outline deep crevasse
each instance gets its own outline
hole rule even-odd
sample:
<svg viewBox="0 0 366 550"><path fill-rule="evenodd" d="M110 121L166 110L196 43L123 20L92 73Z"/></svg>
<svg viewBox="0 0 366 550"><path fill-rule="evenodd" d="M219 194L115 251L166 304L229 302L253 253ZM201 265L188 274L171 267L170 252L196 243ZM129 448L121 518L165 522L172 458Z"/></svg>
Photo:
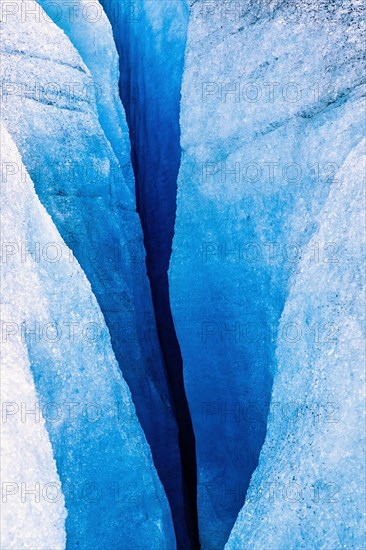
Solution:
<svg viewBox="0 0 366 550"><path fill-rule="evenodd" d="M361 480L364 476L361 454L361 330L360 224L361 181L361 138L364 133L360 4L355 0L339 0L328 6L309 0L301 3L192 1L184 76L181 125L183 154L179 177L178 210L170 277L173 313L184 360L184 374L197 442L200 535L205 549L234 548L363 547ZM126 121L116 93L117 58L106 16L89 25L79 13L74 22L67 18L58 21L85 62L55 25L14 19L5 35L3 70L3 116L35 180L38 193L87 274L107 322L119 363L129 384L160 475L169 497L179 543L191 545L189 500L184 494L175 407L162 361L145 270L141 231L134 207ZM69 544L98 547L98 543L170 550L175 543L167 504L126 388L117 370L104 321L80 267L72 262L73 296L69 296L58 270L49 265L38 273L43 293L56 295L41 323L57 320L63 332L72 319L77 331L92 326L92 333L82 332L82 353L69 341L50 346L50 337L37 342L31 332L27 335L27 352L40 399L58 401L81 390L83 401L113 404L122 390L124 431L114 439L118 422L112 413L97 432L83 412L74 423L46 424L54 450L69 515L65 523ZM126 42L115 37L121 53L121 66L129 69L120 81L132 134L135 171L140 170L137 195L145 232L150 280L161 280L168 299L164 273L169 260L175 197L174 174L178 169L177 123L180 70L164 56L171 39L182 62L182 25L182 3L154 2L125 3L104 1L116 35L116 24L109 6L122 6L118 20ZM122 485L124 502L115 502L115 484L99 503L75 499L67 478L89 480L89 469L103 486L112 478L132 479L132 485ZM64 544L62 500L55 516L59 525L42 524L56 544ZM48 474L58 480L45 431L40 426L39 437ZM39 228L33 214L26 222L30 248ZM166 116L171 142L159 134L162 113ZM39 238L61 239L49 222ZM135 72L132 66L139 50L145 71ZM32 214L33 200L26 189L24 212ZM172 164L160 161L167 158L164 143L173 151ZM79 433L86 434L86 444L73 445ZM39 309L24 328L33 331ZM167 66L153 66L160 52ZM142 324L147 310L152 330ZM30 295L35 291L34 279L29 276ZM156 72L173 82L157 81ZM155 316L161 295L155 296ZM140 535L141 523L150 527Z"/></svg>
<svg viewBox="0 0 366 550"><path fill-rule="evenodd" d="M277 371L276 347L287 344L295 355L302 341L308 342L309 332L317 330L324 341L331 327L315 317L319 327L309 326L301 314L279 325L279 320L286 303L289 290L302 266L300 262L306 251L312 250L316 261L331 262L340 254L337 243L311 241L321 223L318 218L341 165L363 136L362 33L359 2L340 0L329 6L309 1L290 4L281 2L229 3L192 1L182 91L181 124L183 156L178 181L177 217L169 275L173 316L183 356L185 384L195 432L197 450L199 527L203 548L223 548L241 508L265 438L273 377ZM262 515L256 507L250 533L247 524L254 507L244 508L233 539L238 549L255 542L255 535L260 529ZM316 394L324 407L327 402L327 382L322 378ZM321 540L320 530L333 531L331 517L323 517L321 526L313 526ZM267 469L252 488L266 488ZM269 470L275 467L277 454L266 454ZM272 542L267 530L261 541L262 546ZM297 356L300 369L306 371L306 359ZM326 299L331 304L338 301L335 290ZM332 352L329 342L318 354ZM355 448L350 462L360 460ZM287 397L281 394L280 400L286 410ZM355 508L359 510L361 501L355 496ZM272 544L285 544L285 536ZM273 522L283 521L272 514ZM312 285L317 288L316 273ZM240 535L242 524L247 531ZM324 483L329 479L324 470Z"/></svg>
<svg viewBox="0 0 366 550"><path fill-rule="evenodd" d="M185 0L139 0L132 2L117 2L113 0L101 0L111 24L120 58L120 93L125 109L130 131L132 159L136 181L136 203L144 235L147 271L151 288L158 334L169 382L171 401L179 431L179 442L182 467L181 471L167 472L163 480L172 509L179 547L187 549L198 545L196 498L196 474L195 441L189 410L184 388L182 358L171 314L167 273L170 259L175 218L177 177L180 163L180 130L179 125L180 93L188 19L188 7Z"/></svg>
<svg viewBox="0 0 366 550"><path fill-rule="evenodd" d="M2 527L6 529L2 543L4 548L43 548L62 549L65 545L64 525L66 508L66 546L71 549L110 548L114 547L170 549L176 544L168 503L152 462L150 450L136 416L130 393L117 365L102 314L83 271L62 239L38 198L18 152L7 133L2 131L2 251L2 336L5 350L2 366L6 375L1 396L9 402L6 406L6 421L2 427L6 479L7 485L7 501L2 503ZM16 387L8 379L8 374L17 374L23 369L22 376L16 377ZM77 332L71 338L67 328L71 323ZM80 334L82 327L91 329L82 338ZM96 325L99 329L98 336L92 331ZM39 246L39 253L34 254L35 245Z"/></svg>

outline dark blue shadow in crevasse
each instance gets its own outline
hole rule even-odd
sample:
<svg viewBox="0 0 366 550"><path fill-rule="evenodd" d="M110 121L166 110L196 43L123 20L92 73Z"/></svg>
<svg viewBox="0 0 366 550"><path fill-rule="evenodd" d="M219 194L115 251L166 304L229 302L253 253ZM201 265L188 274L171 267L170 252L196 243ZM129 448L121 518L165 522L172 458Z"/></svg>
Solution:
<svg viewBox="0 0 366 550"><path fill-rule="evenodd" d="M181 460L181 491L177 492L176 472L166 470L166 463L161 459L166 450L150 439L150 444L157 469L166 491L171 507L178 548L190 549L199 548L197 509L197 482L195 440L189 408L184 387L182 357L174 326L169 299L168 271L172 247L176 210L177 180L181 157L179 116L180 106L180 93L189 13L185 1L143 0L131 4L107 0L101 0L102 4L111 23L120 60L120 94L125 109L130 132L132 162L135 175L136 189L136 203L144 235L147 271L150 283L160 344L164 359L170 394L170 402L178 427L178 442Z"/></svg>

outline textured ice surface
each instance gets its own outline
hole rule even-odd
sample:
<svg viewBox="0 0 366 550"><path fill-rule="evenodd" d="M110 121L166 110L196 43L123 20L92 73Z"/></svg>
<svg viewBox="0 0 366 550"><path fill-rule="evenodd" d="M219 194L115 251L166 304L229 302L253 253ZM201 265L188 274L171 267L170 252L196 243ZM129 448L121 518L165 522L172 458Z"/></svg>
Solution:
<svg viewBox="0 0 366 550"><path fill-rule="evenodd" d="M29 361L43 414L51 442L68 514L66 519L67 547L71 549L111 548L174 549L175 540L168 503L152 461L150 450L136 416L130 393L121 375L112 350L108 329L85 275L40 202L18 153L13 146L6 157L3 172L4 214L3 257L5 316L9 309L10 320L3 316L3 334L12 352ZM37 417L29 411L35 409L34 391L24 395L24 430L29 437L40 438L42 422L34 427ZM39 476L40 483L55 481L55 469L51 456L48 465ZM43 430L43 447L35 450L35 468L50 448ZM44 518L39 522L55 524L52 534L63 516L56 506L49 519ZM8 390L6 397L13 402L22 397L17 389L12 395ZM62 530L54 536L56 546L63 543ZM43 502L39 509L43 512L45 506ZM28 373L28 386L32 380ZM36 438L31 445L39 444ZM37 470L28 474L38 475Z"/></svg>
<svg viewBox="0 0 366 550"><path fill-rule="evenodd" d="M1 357L1 393L2 411L1 434L1 473L2 493L1 516L1 546L4 550L29 548L62 550L65 546L65 520L66 514L61 486L49 438L41 413L37 421L25 421L22 417L22 402L31 409L38 400L31 371L26 343L6 337L6 327L11 330L35 308L34 301L42 296L36 271L30 263L21 265L22 269L15 274L13 269L2 263L1 270L2 291L1 302L2 332ZM5 187L3 179L1 186L2 191L1 238L2 243L12 241L16 235L20 242L25 240L24 215L26 200L31 198L31 193L22 195L22 184L18 173L9 176ZM1 135L1 163L2 169L8 162L16 162L19 168L20 157L8 133L2 128ZM24 284L32 285L32 293L27 294L21 289Z"/></svg>
<svg viewBox="0 0 366 550"><path fill-rule="evenodd" d="M241 506L264 439L273 373L276 366L275 343L282 338L293 339L292 327L278 335L278 324L287 296L289 278L298 272L301 259L318 227L318 219L336 174L350 152L359 142L364 132L362 71L361 4L355 0L340 0L328 6L314 2L192 2L182 93L181 121L183 157L178 182L177 218L170 271L171 300L174 319L183 356L186 388L194 425L197 447L200 536L205 548L219 548L224 545ZM337 253L337 244L319 242L319 257L331 260ZM305 331L299 312L298 327Z"/></svg>
<svg viewBox="0 0 366 550"><path fill-rule="evenodd" d="M8 16L4 25L2 47L3 116L33 180L38 194L66 243L72 250L90 282L109 329L114 352L132 393L138 416L150 445L160 475L163 470L173 479L179 471L178 431L170 405L164 367L160 351L146 270L142 233L133 195L126 184L120 165L111 145L117 144L115 116L111 113L112 125L108 123L103 105L95 100L95 87L90 71L104 91L107 103L112 92L111 76L105 73L115 53L111 30L104 17L88 30L86 21L80 19L74 28L66 18L59 21L85 58L85 64L65 34L46 16L41 7L30 1L26 3L28 9L37 8L39 17L22 17L24 4L17 1L18 11L12 16ZM98 63L93 63L93 46L86 43L90 32L98 48ZM102 129L108 126L111 135L109 143ZM110 71L117 77L117 70L114 64ZM61 9L68 9L68 4L63 4Z"/></svg>
<svg viewBox="0 0 366 550"><path fill-rule="evenodd" d="M301 260L298 273L294 278L280 322L280 331L291 325L299 325L307 334L291 343L283 339L278 342L277 353L278 365L274 382L268 431L258 467L252 479L246 502L235 525L226 548L234 550L271 548L306 549L364 548L366 542L364 529L365 475L365 411L364 400L365 378L364 348L365 260L364 230L365 224L365 142L361 142L348 156L336 174L328 198L318 217L319 228L309 243L311 250ZM314 261L314 251L319 243L336 242L339 250L333 262Z"/></svg>
<svg viewBox="0 0 366 550"><path fill-rule="evenodd" d="M361 338L361 229L358 219L361 202L361 138L363 134L361 4L356 0L337 0L333 3L265 1L223 2L192 0L181 115L183 158L179 179L178 212L170 277L174 315L184 359L186 385L197 441L200 530L204 550L223 548L243 502L252 475L248 496L230 537L227 548L358 548L364 546L361 515L363 472L361 465ZM39 202L17 152L5 170L6 209L15 220L6 223L8 241L5 283L6 356L23 383L15 388L5 381L6 400L39 400L44 418L34 426L30 412L20 426L18 410L4 427L6 435L12 421L16 435L32 440L21 456L41 482L58 479L45 427L52 445L68 514L65 524L69 548L173 548L175 544L170 513L128 391L118 371L105 322L109 328L116 356L129 384L159 471L181 497L178 433L161 359L144 262L142 236L130 183L129 149L124 114L116 96L117 60L110 27L97 2L63 3L60 14L53 3L41 2L65 33L47 18L37 3L16 1L5 5L2 51L2 111L9 130L34 181L39 196L57 226L60 235ZM120 79L137 133L134 138L145 185L138 189L139 208L147 212L145 242L161 260L148 266L158 282L169 260L175 191L168 183L177 167L177 63L182 61L182 19L185 2L142 0L130 2L104 0L127 72ZM43 499L36 510L31 501L13 511L16 494L10 496L4 520L15 513L20 530L10 544L19 548L19 538L34 537L26 544L40 547L46 530L56 548L64 545L62 496L51 512ZM152 71L134 71L134 59L141 58ZM25 534L22 520L25 509L31 520ZM41 510L39 540L33 527ZM8 475L22 476L17 463ZM162 54L170 43L172 56L167 60ZM151 111L134 108L147 101ZM82 270L87 274L104 318ZM110 15L111 5L123 19ZM12 292L17 306L6 302Z"/></svg>
<svg viewBox="0 0 366 550"><path fill-rule="evenodd" d="M58 5L46 0L38 0L38 4L42 6L49 17L55 21L58 27L62 28L73 44L93 76L94 88L98 111L100 124L113 149L113 150L123 169L124 178L134 194L134 181L130 157L130 146L129 135L125 113L120 100L118 87L119 77L118 55L113 41L111 26L98 0L77 0L71 3L66 3Z"/></svg>

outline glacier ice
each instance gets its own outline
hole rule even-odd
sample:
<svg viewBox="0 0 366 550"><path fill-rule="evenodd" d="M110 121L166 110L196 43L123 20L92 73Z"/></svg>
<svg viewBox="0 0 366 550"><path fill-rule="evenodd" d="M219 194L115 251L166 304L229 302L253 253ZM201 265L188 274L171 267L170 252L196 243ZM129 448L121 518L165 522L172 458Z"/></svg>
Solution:
<svg viewBox="0 0 366 550"><path fill-rule="evenodd" d="M9 15L4 26L2 64L3 100L2 115L19 150L39 196L65 242L73 252L89 280L102 311L111 336L112 344L118 362L131 391L138 416L152 450L155 465L164 484L167 479L179 484L181 466L178 439L179 432L171 402L164 364L160 349L146 268L142 233L133 195L126 181L128 170L124 160L130 154L126 144L126 123L121 104L109 102L117 83L116 53L110 26L104 14L96 24L90 24L82 17L57 19L64 32L47 16L40 5L29 0L26 8L38 7L39 17L22 17L23 4L17 1L18 9L14 15ZM49 15L55 16L50 3L46 4ZM89 37L93 37L94 51L89 44Z"/></svg>
<svg viewBox="0 0 366 550"><path fill-rule="evenodd" d="M6 398L15 405L8 406L9 426L17 427L13 418L16 413L21 415L22 431L26 438L20 448L29 470L14 466L11 481L29 484L34 481L41 483L41 504L36 511L30 496L26 497L27 508L14 514L13 519L23 521L25 512L31 523L15 536L24 537L21 544L10 548L26 547L27 540L35 547L64 548L64 537L62 526L65 515L62 498L49 510L49 501L57 496L46 485L57 482L58 478L43 420L38 418L37 409L43 415L51 442L67 510L66 526L67 548L108 548L124 546L130 548L174 548L175 538L168 503L152 461L151 453L137 419L129 390L121 375L111 347L109 333L89 283L71 251L67 248L34 191L33 185L15 147L5 134L5 151L2 158L3 176L2 180L4 232L2 236L3 250L2 272L4 277L3 298L6 307L2 317L2 337L9 352L9 364L4 367L11 376L15 359L19 360L18 370L23 367L24 388L6 384ZM33 376L38 398L36 400L29 364ZM14 524L10 531L11 537L14 529L22 529L21 525ZM33 532L35 519L40 531ZM9 460L14 461L16 455L10 454ZM6 452L15 452L11 445Z"/></svg>
<svg viewBox="0 0 366 550"><path fill-rule="evenodd" d="M1 548L19 550L25 548L49 549L62 550L66 545L65 520L66 514L61 485L44 419L40 413L38 422L23 422L22 417L22 404L28 403L31 408L37 401L36 390L31 372L26 343L5 337L2 323L1 368L1 394L2 412L1 435L1 477L2 481L1 530ZM30 313L38 284L36 271L29 264L22 266L23 270L15 275L14 271L2 265L1 274L2 287L1 306L2 322L6 322L9 330L14 328L22 317ZM23 241L25 232L22 223L24 219L23 205L4 189L4 183L2 180L1 191L2 214L1 219L1 243L11 242L15 235ZM1 135L1 168L7 162L19 161L19 155L8 133L2 128ZM7 186L15 188L19 192L19 175L12 174L8 178ZM25 278L34 291L30 294L22 293L21 288ZM34 491L35 495L27 494L26 491Z"/></svg>
<svg viewBox="0 0 366 550"><path fill-rule="evenodd" d="M291 3L276 1L224 3L192 1L182 91L181 120L182 159L178 181L177 212L172 258L169 273L173 316L183 356L185 384L193 421L197 447L198 503L201 542L204 548L223 548L240 510L265 437L273 377L276 370L275 344L282 338L293 339L295 330L306 331L301 314L284 331L279 322L294 277L299 270L304 251L315 245L312 239L318 229L318 219L340 166L364 134L362 68L362 21L357 0L339 0L328 5L308 0ZM318 243L318 253L323 262L338 256L338 244L332 241ZM318 388L325 395L327 388L323 385Z"/></svg>
<svg viewBox="0 0 366 550"><path fill-rule="evenodd" d="M259 465L253 476L246 501L225 548L239 550L246 547L260 550L265 547L293 549L324 548L365 548L366 538L364 529L365 445L365 409L364 404L365 370L364 365L365 279L364 206L365 202L366 144L364 140L353 148L335 175L328 197L318 217L318 228L309 242L309 250L301 259L298 272L294 277L280 321L279 330L283 332L287 327L299 325L307 330L307 335L294 343L284 339L278 340L277 361L266 440L261 453ZM319 243L336 242L339 250L334 262L314 261L314 251Z"/></svg>
<svg viewBox="0 0 366 550"><path fill-rule="evenodd" d="M362 425L362 319L365 248L361 232L365 143L362 4L357 0L316 1L114 0L60 2L17 0L2 3L1 115L4 122L2 173L5 224L2 239L2 337L5 371L2 388L3 424L5 467L4 547L94 548L197 548L197 491L199 535L204 550L259 548L359 548L365 545L362 514L364 474Z"/></svg>

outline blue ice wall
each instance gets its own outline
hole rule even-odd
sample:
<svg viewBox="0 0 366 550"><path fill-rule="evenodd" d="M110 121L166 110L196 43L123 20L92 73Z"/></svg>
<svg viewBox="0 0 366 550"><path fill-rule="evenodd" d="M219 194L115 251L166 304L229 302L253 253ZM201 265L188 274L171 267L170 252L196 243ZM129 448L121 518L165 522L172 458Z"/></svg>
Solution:
<svg viewBox="0 0 366 550"><path fill-rule="evenodd" d="M364 356L365 284L365 202L366 144L364 139L349 152L337 171L327 199L315 220L318 226L300 260L298 273L294 274L278 329L285 334L289 327L305 329L301 338L294 342L284 338L278 340L276 351L277 363L266 440L261 453L259 465L252 478L244 507L241 511L225 548L231 550L274 548L298 549L321 548L328 550L336 548L363 548L366 542L363 526L366 471L364 456L365 448L365 412L363 391L365 382ZM313 255L320 243L337 243L337 254L318 259Z"/></svg>
<svg viewBox="0 0 366 550"><path fill-rule="evenodd" d="M169 506L163 488L153 464L151 452L137 418L131 395L118 367L111 345L109 332L88 280L70 250L65 244L37 195L19 154L9 137L2 134L2 245L2 302L7 307L2 313L2 339L7 353L1 368L16 375L25 366L24 377L16 376L17 387L12 389L6 376L2 390L10 403L6 410L14 438L22 455L14 466L16 477L6 479L19 490L2 507L15 501L18 511L10 528L8 548L63 548L74 549L88 550L92 548L175 548L175 538ZM28 79L34 69L34 54L40 54L44 39L62 47L62 60L72 65L78 62L78 56L65 36L52 24L33 35L28 25L23 30L21 74ZM8 46L22 23L17 19L16 26L7 25L4 37ZM5 460L15 460L14 448L6 444ZM52 75L57 73L55 52L48 50L51 56L48 61L53 68ZM19 55L17 51L8 49L3 59ZM16 438L19 423L25 439ZM5 124L13 127L15 121L8 119ZM48 129L53 130L52 121L48 120Z"/></svg>
<svg viewBox="0 0 366 550"><path fill-rule="evenodd" d="M279 320L295 275L301 270L301 259L306 251L313 250L315 261L332 261L337 253L336 242L318 242L318 253L311 239L319 226L317 216L324 205L338 169L364 134L362 70L362 34L359 5L356 1L340 0L328 5L309 0L305 2L216 2L192 1L182 91L181 120L182 161L178 180L177 217L169 275L173 316L183 357L185 384L196 436L198 483L198 507L201 542L204 548L222 548L241 508L264 441L274 373L277 365L276 346L285 342L295 351L311 330L300 313L279 326ZM277 544L263 543L262 547L287 547L279 538ZM236 534L237 548L251 547ZM305 368L307 358L298 358L298 369ZM326 327L322 326L322 337L327 336Z"/></svg>
<svg viewBox="0 0 366 550"><path fill-rule="evenodd" d="M171 314L167 272L170 259L175 218L177 179L181 155L179 118L180 94L188 20L188 8L185 0L142 0L131 2L101 1L111 22L120 59L120 90L130 130L132 160L136 182L136 204L143 228L147 270L151 287L158 333L170 388L172 404L179 428L179 444L181 452L183 477L181 488L177 490L176 479L165 477L164 482L172 507L179 544L184 548L191 547L192 541L198 539L196 520L196 473L194 436L183 381L182 359Z"/></svg>
<svg viewBox="0 0 366 550"><path fill-rule="evenodd" d="M119 73L119 58L111 36L111 30L110 25L100 3L96 0L92 3L85 0L79 0L59 6L47 0L38 0L38 4L45 10L45 14L61 28L69 38L93 76L93 88L88 91L91 96L94 91L99 121L105 135L113 149L121 167L124 179L133 194L135 185L131 162L129 133L125 113L120 98L118 89Z"/></svg>

